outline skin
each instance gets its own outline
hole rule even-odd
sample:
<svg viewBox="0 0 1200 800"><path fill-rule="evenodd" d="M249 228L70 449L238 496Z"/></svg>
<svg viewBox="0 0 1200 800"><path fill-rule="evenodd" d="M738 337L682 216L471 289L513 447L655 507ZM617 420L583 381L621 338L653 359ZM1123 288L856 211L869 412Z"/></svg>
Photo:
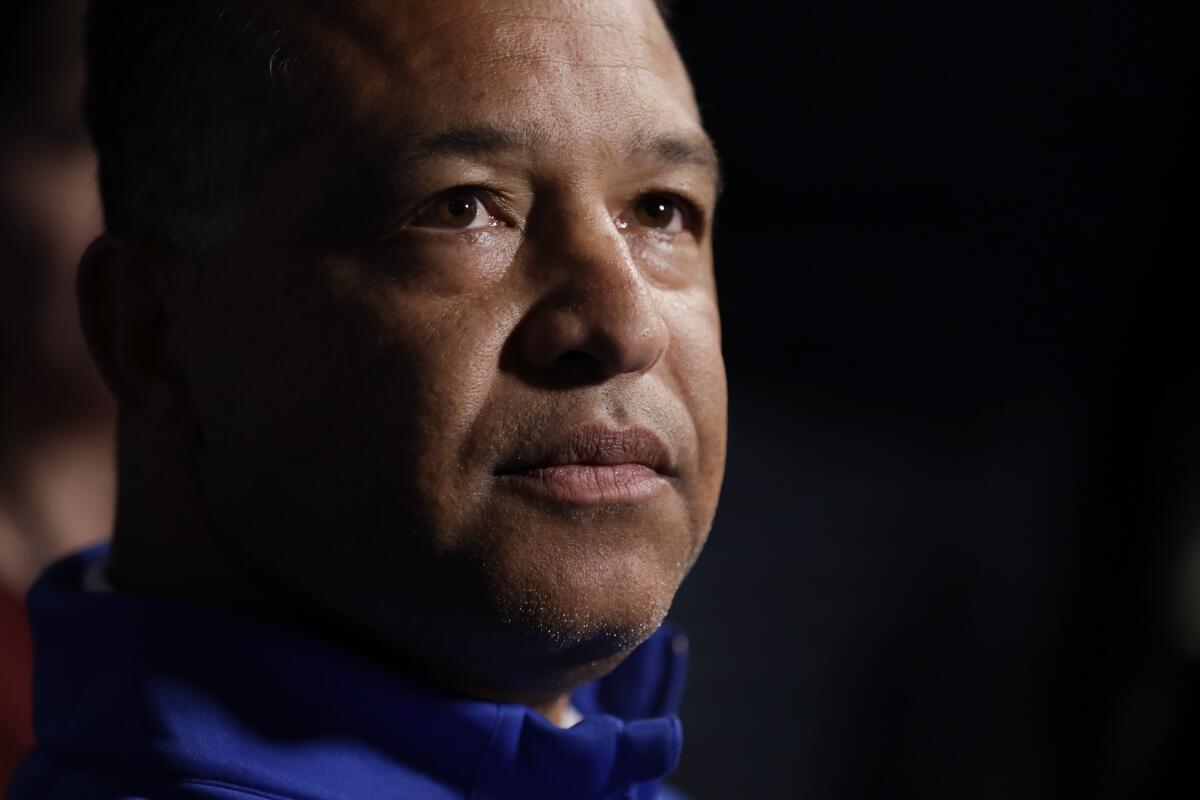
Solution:
<svg viewBox="0 0 1200 800"><path fill-rule="evenodd" d="M263 613L366 648L389 663L474 695L525 703L556 719L570 690L608 671L658 626L707 537L715 510L725 458L726 392L710 247L718 172L683 65L651 2L464 2L289 4L274 11L292 34L319 47L329 63L326 122L262 170L233 240L196 262L134 237L104 236L86 256L79 290L93 349L123 408L122 461L122 491L111 574L118 586ZM515 453L584 424L649 429L663 442L672 462L663 490L636 498L615 489L596 502L578 503L529 493L496 472Z"/></svg>

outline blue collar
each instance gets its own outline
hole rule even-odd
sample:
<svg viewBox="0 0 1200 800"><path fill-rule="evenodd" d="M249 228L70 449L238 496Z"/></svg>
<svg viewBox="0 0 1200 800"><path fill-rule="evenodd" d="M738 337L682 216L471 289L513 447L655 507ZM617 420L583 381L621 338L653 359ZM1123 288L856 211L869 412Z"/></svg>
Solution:
<svg viewBox="0 0 1200 800"><path fill-rule="evenodd" d="M265 622L192 605L132 594L83 592L80 587L87 568L107 556L106 548L94 548L54 564L32 589L28 601L35 646L35 727L40 741L27 771L49 764L97 765L170 786L196 783L271 797L380 799L412 796L433 798L556 797L560 798L657 797L657 782L676 767L681 749L681 726L675 712L682 692L687 648L681 634L664 626L607 677L582 688L571 698L585 719L564 731L524 706L480 701L409 681L334 645Z"/></svg>

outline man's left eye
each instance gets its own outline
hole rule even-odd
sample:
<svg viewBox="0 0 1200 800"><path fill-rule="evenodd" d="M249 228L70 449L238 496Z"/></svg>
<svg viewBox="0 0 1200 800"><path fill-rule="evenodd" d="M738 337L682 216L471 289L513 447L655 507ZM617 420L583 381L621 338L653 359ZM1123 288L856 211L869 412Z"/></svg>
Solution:
<svg viewBox="0 0 1200 800"><path fill-rule="evenodd" d="M460 191L441 196L424 208L412 221L413 226L460 230L480 229L495 226L498 222L477 192Z"/></svg>
<svg viewBox="0 0 1200 800"><path fill-rule="evenodd" d="M666 233L677 233L683 231L686 222L684 210L677 199L668 195L648 195L638 199L629 211L619 216L617 220L618 227L624 230L632 224L644 228Z"/></svg>

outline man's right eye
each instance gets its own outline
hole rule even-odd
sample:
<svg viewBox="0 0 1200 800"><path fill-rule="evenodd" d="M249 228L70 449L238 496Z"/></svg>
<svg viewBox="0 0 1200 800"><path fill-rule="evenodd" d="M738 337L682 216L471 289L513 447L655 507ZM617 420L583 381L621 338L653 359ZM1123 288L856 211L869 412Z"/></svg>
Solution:
<svg viewBox="0 0 1200 800"><path fill-rule="evenodd" d="M411 226L457 230L474 230L497 226L500 222L489 210L487 205L477 191L456 191L437 198L422 209L412 220Z"/></svg>

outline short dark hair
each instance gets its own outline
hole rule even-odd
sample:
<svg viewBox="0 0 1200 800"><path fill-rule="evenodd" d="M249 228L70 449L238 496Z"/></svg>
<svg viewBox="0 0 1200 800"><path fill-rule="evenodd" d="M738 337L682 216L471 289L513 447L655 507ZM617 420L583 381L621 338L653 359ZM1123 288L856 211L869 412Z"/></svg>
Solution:
<svg viewBox="0 0 1200 800"><path fill-rule="evenodd" d="M305 95L315 75L304 71L309 61L272 18L248 4L216 0L95 0L89 12L87 44L88 59L87 122L100 162L99 181L107 228L113 232L133 232L159 240L190 256L200 255L231 232L253 170L300 130L305 112Z"/></svg>
<svg viewBox="0 0 1200 800"><path fill-rule="evenodd" d="M327 67L312 43L292 40L269 10L234 0L93 0L88 16L86 120L100 161L99 182L107 230L147 236L193 257L203 255L233 232L241 205L256 171L304 130L317 99L327 100L320 84ZM656 0L660 13L667 17L669 0Z"/></svg>

